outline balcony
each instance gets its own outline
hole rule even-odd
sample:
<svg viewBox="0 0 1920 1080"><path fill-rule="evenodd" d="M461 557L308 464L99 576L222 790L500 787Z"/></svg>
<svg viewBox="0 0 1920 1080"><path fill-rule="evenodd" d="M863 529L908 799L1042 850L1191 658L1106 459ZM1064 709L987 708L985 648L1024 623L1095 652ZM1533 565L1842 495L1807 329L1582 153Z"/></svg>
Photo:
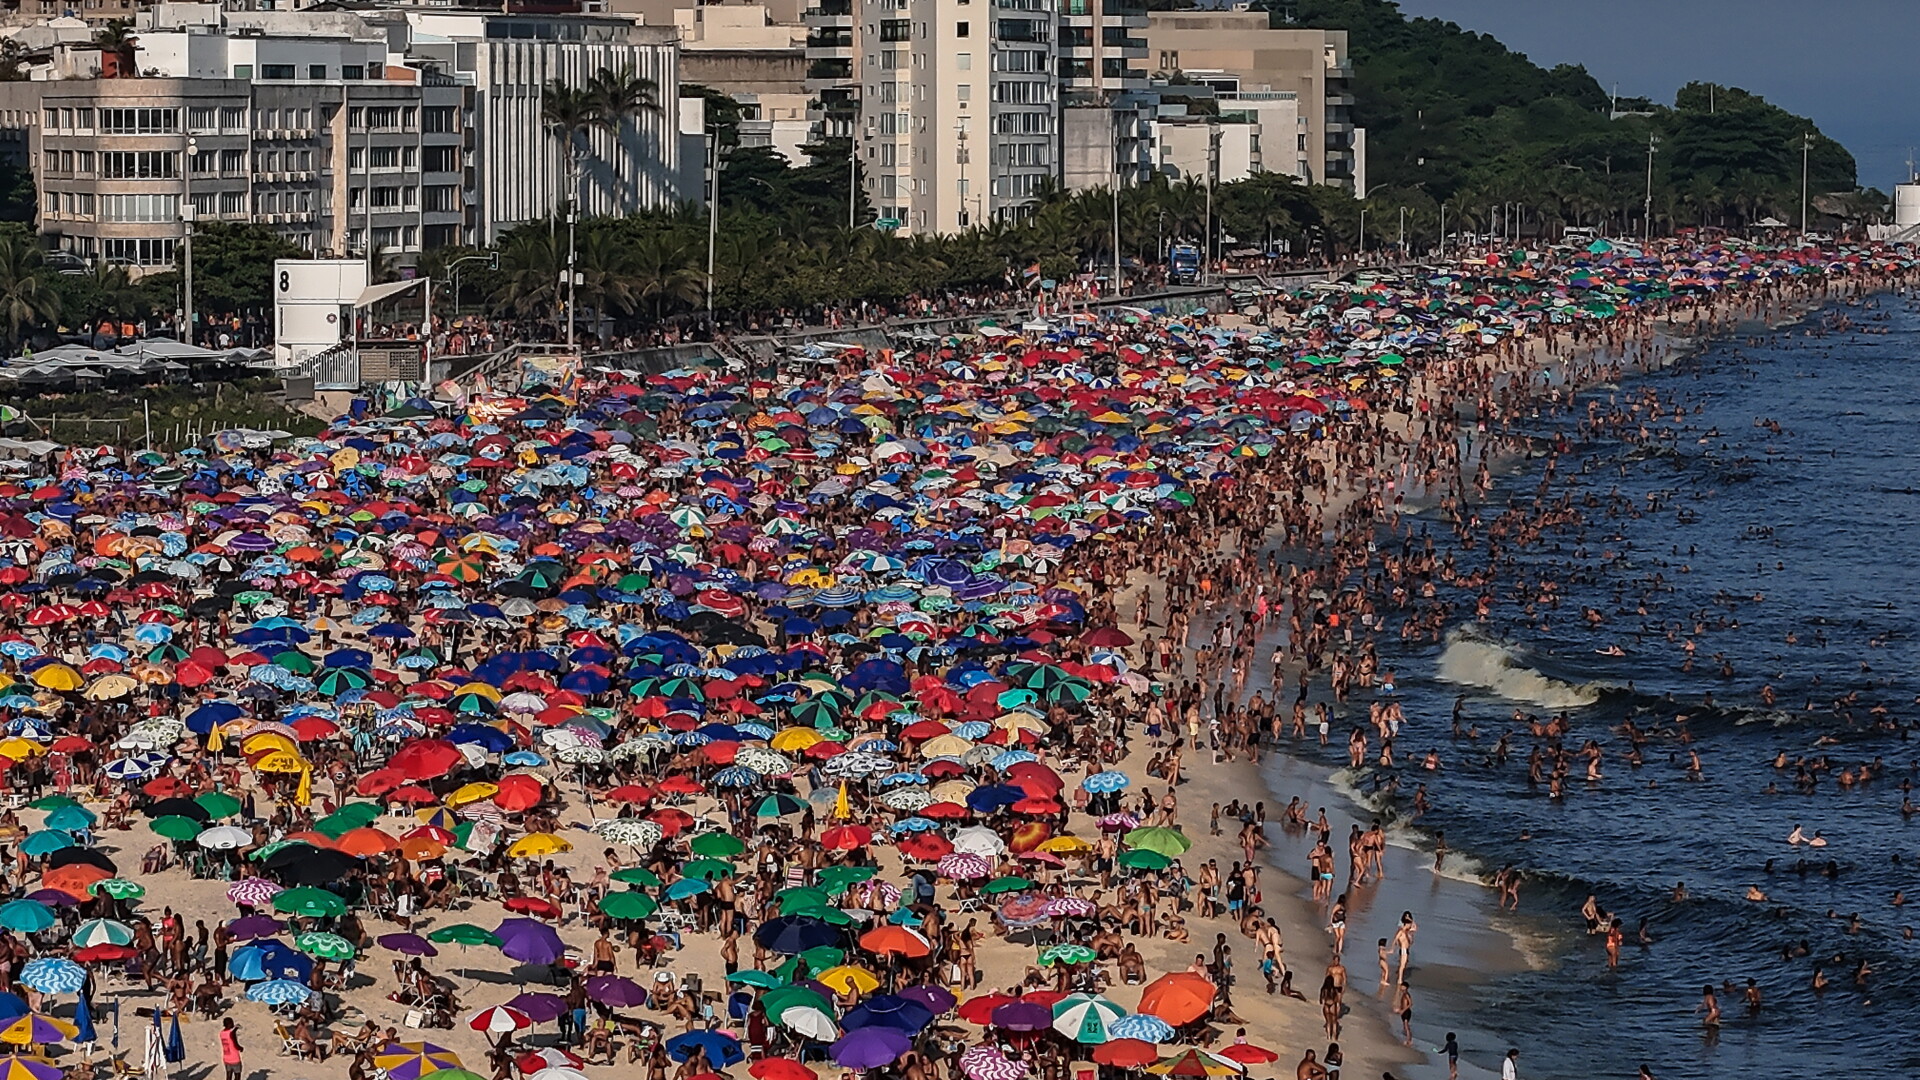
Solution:
<svg viewBox="0 0 1920 1080"><path fill-rule="evenodd" d="M1036 20L1016 20L1002 19L998 21L996 37L998 41L1020 43L1047 43L1050 39L1047 24Z"/></svg>
<svg viewBox="0 0 1920 1080"><path fill-rule="evenodd" d="M845 85L856 81L851 58L831 59L823 58L813 60L809 63L806 73L805 86L808 91L817 91Z"/></svg>
<svg viewBox="0 0 1920 1080"><path fill-rule="evenodd" d="M809 27L840 26L850 26L853 18L853 9L852 0L823 0L823 2L808 8L802 14L802 22Z"/></svg>
<svg viewBox="0 0 1920 1080"><path fill-rule="evenodd" d="M809 59L851 59L854 46L853 32L850 28L827 28L810 30L806 40L806 51Z"/></svg>

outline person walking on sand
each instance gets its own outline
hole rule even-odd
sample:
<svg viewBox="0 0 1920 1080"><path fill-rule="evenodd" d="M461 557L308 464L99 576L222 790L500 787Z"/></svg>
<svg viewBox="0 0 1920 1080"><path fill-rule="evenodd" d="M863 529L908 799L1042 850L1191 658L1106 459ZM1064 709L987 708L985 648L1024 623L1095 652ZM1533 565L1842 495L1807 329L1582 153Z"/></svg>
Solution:
<svg viewBox="0 0 1920 1080"><path fill-rule="evenodd" d="M219 1037L226 1080L243 1080L242 1056L243 1050L234 1021L230 1016L223 1019Z"/></svg>
<svg viewBox="0 0 1920 1080"><path fill-rule="evenodd" d="M1503 1060L1501 1070L1501 1080L1519 1080L1517 1069L1517 1060L1520 1055L1519 1048L1510 1048Z"/></svg>

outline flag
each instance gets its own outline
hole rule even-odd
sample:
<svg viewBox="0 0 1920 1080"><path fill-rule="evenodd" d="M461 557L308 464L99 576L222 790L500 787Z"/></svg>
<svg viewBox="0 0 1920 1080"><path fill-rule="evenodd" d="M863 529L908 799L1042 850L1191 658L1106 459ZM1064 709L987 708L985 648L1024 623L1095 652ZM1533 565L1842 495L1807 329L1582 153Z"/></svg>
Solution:
<svg viewBox="0 0 1920 1080"><path fill-rule="evenodd" d="M1037 260L1023 271L1023 276L1029 284L1035 283L1039 279L1041 272L1041 265Z"/></svg>

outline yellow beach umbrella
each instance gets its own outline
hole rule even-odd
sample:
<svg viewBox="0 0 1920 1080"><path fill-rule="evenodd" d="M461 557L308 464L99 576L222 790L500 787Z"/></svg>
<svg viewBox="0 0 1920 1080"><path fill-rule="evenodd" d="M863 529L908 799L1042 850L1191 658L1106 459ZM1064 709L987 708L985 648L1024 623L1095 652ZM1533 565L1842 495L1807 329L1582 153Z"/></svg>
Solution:
<svg viewBox="0 0 1920 1080"><path fill-rule="evenodd" d="M571 851L573 846L568 840L551 833L533 833L521 838L513 843L507 851L510 856L518 858L542 858L555 854Z"/></svg>
<svg viewBox="0 0 1920 1080"><path fill-rule="evenodd" d="M776 750L784 752L797 752L802 751L824 740L825 736L814 728L790 727L777 732L770 741L769 745Z"/></svg>
<svg viewBox="0 0 1920 1080"><path fill-rule="evenodd" d="M854 965L841 965L829 969L814 976L816 980L841 993L869 993L878 988L880 983L876 976L864 968Z"/></svg>
<svg viewBox="0 0 1920 1080"><path fill-rule="evenodd" d="M61 663L52 663L38 668L31 673L30 678L33 683L42 688L62 693L79 691L86 683L84 677L71 666Z"/></svg>
<svg viewBox="0 0 1920 1080"><path fill-rule="evenodd" d="M499 791L499 786L491 782L477 781L466 784L447 797L445 801L448 806L455 808L491 798Z"/></svg>

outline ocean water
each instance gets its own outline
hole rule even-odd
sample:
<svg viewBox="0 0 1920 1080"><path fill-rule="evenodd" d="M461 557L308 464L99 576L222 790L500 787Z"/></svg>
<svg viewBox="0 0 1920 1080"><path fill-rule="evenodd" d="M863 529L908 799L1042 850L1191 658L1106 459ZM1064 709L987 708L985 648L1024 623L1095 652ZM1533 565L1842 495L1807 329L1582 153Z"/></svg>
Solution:
<svg viewBox="0 0 1920 1080"><path fill-rule="evenodd" d="M1441 588L1457 617L1442 643L1381 642L1409 722L1399 742L1399 811L1408 810L1415 784L1426 783L1434 809L1398 836L1426 844L1437 829L1470 868L1522 868L1521 914L1537 969L1493 974L1450 1007L1486 1041L1522 1047L1524 1077L1632 1077L1643 1062L1662 1080L1735 1076L1920 1076L1920 940L1920 907L1895 907L1895 891L1920 892L1920 818L1903 818L1901 782L1915 778L1920 741L1873 725L1885 716L1904 728L1920 717L1920 566L1910 550L1920 535L1920 311L1900 297L1880 296L1877 309L1835 305L1759 345L1725 340L1665 368L1586 395L1621 402L1650 388L1688 410L1651 426L1655 439L1581 441L1570 420L1530 419L1526 431L1572 441L1545 493L1582 502L1583 522L1552 530L1537 545L1505 551L1493 618L1476 624L1469 594ZM1527 780L1534 740L1514 713L1569 716L1568 750L1599 743L1604 779L1590 783L1577 756L1560 800ZM1608 970L1601 938L1587 934L1578 908L1589 894L1624 920L1629 939L1618 970ZM1537 498L1544 463L1535 458L1501 475L1483 517ZM1547 579L1561 586L1544 628L1521 612L1512 583ZM1703 985L1730 982L1717 1031L1694 1013ZM1485 544L1463 552L1435 518L1423 527L1466 568L1485 564ZM1620 725L1629 719L1648 734L1642 765L1630 767ZM1828 759L1811 794L1796 788L1793 761ZM1384 774L1370 768L1339 782L1370 803ZM1452 738L1449 719L1458 696L1479 739ZM1880 761L1874 780L1842 789L1835 775ZM1796 824L1831 841L1817 850L1785 842ZM1331 748L1294 748L1306 758L1345 761L1343 737ZM1753 978L1764 1004L1751 1014L1738 994ZM1428 773L1409 760L1435 749L1443 768ZM1693 670L1681 670L1687 637L1698 645ZM1505 764L1492 758L1500 733L1510 736ZM1357 696L1347 711L1364 724L1365 701ZM1701 776L1689 778L1688 751L1699 754ZM1746 900L1750 885L1765 890L1767 903ZM1832 985L1812 989L1816 963ZM1871 969L1862 987L1853 974L1863 959ZM1633 942L1643 919L1654 943Z"/></svg>

